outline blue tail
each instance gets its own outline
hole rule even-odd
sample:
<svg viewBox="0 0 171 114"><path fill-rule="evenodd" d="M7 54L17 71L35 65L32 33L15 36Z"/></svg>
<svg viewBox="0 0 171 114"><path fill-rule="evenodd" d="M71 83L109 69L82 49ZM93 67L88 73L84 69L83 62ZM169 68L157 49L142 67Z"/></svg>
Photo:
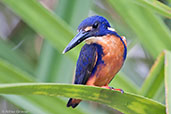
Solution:
<svg viewBox="0 0 171 114"><path fill-rule="evenodd" d="M73 106L71 107L74 108L79 104L81 100L74 99L70 98L67 104L67 107Z"/></svg>

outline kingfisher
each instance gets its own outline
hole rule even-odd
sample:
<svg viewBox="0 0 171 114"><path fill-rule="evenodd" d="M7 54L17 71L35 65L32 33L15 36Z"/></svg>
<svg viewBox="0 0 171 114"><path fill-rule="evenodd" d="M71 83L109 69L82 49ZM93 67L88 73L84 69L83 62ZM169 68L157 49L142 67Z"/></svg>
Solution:
<svg viewBox="0 0 171 114"><path fill-rule="evenodd" d="M123 90L110 87L108 85L123 65L127 55L127 45L126 38L123 36L118 35L118 33L112 28L111 27L108 21L104 17L96 15L97 16L92 16L87 18L81 22L77 29L78 33L70 42L65 49L64 48L63 54L67 52L82 42L85 41L85 45L81 49L79 57L77 61L76 69L75 74L75 79L74 84L79 84L92 86L96 86L113 90L119 91L123 94ZM70 107L75 108L81 101L81 99L78 99L70 98L67 104L67 107Z"/></svg>

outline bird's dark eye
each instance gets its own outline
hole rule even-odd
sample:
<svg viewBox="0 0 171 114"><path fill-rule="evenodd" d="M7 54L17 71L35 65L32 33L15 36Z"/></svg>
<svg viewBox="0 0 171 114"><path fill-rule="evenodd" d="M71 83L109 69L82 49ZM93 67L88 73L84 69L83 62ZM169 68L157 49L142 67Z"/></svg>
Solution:
<svg viewBox="0 0 171 114"><path fill-rule="evenodd" d="M92 27L95 28L97 28L99 24L96 22L95 22Z"/></svg>

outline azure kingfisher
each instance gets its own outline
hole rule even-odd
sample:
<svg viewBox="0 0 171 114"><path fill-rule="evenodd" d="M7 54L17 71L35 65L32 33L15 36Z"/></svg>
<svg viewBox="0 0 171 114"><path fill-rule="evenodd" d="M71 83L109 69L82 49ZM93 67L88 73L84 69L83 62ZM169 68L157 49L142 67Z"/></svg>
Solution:
<svg viewBox="0 0 171 114"><path fill-rule="evenodd" d="M121 68L126 58L127 52L127 43L125 37L118 35L115 29L111 28L110 24L109 23L104 17L100 16L91 16L82 21L78 27L78 31L79 33L72 39L68 45L64 50L63 53L67 52L85 40L85 44L82 48L79 57L77 61L76 69L75 78L74 84L80 84L93 86L97 86L113 90L117 90L123 93L123 89L116 89L112 87L109 87L108 85L114 77L116 74ZM68 102L67 107L73 106L71 107L74 108L79 104L81 100L80 99L76 99L70 98Z"/></svg>

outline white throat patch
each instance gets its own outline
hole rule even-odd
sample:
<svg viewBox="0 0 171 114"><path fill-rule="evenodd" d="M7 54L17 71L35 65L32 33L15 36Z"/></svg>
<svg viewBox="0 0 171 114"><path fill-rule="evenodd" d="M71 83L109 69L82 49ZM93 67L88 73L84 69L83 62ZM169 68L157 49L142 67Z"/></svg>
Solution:
<svg viewBox="0 0 171 114"><path fill-rule="evenodd" d="M106 28L111 31L114 31L115 33L115 29L110 27Z"/></svg>
<svg viewBox="0 0 171 114"><path fill-rule="evenodd" d="M104 39L101 37L90 37L85 40L85 41L87 44L96 43L98 41Z"/></svg>

